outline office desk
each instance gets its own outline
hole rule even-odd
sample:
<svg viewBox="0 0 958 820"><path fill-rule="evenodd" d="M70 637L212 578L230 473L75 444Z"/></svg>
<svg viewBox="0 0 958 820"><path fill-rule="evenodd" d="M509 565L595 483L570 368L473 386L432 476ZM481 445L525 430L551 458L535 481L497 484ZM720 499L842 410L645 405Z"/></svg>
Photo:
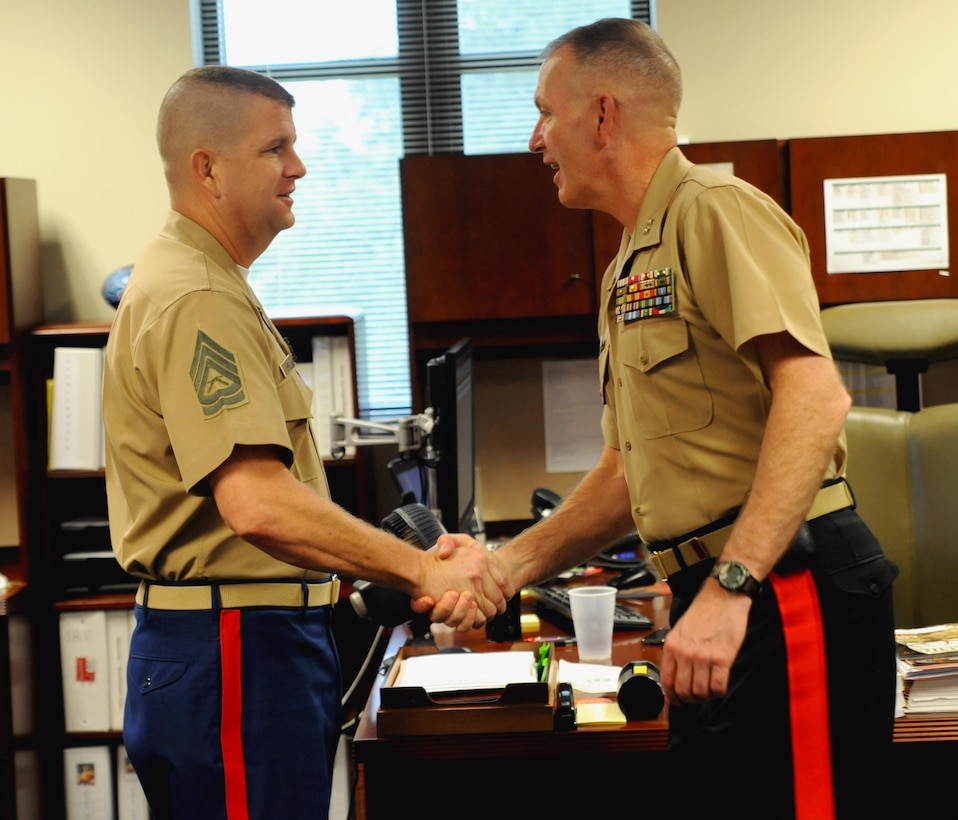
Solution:
<svg viewBox="0 0 958 820"><path fill-rule="evenodd" d="M357 767L356 804L358 820L394 817L400 807L413 808L435 806L431 799L458 787L461 801L455 816L524 817L546 797L551 808L550 818L562 817L562 794L568 790L588 794L592 816L640 803L643 812L666 808L664 794L656 788L656 775L667 740L667 720L664 714L654 721L632 721L623 726L583 726L573 731L400 737L380 738L375 730L381 675L366 705L354 739L353 756ZM901 782L928 783L929 772L941 770L941 765L958 764L958 713L902 717L895 722L893 763ZM889 816L921 806L923 812L952 807L949 790L921 788L921 799L909 797L909 789L894 788L889 793ZM640 659L658 662L662 649L641 644L644 631L615 633L612 662L621 664ZM465 646L477 651L502 649L504 645L486 641L484 629L465 634L441 633L437 645ZM634 603L659 626L667 625L668 597ZM409 635L406 629L395 629L385 657L395 655ZM555 647L558 658L577 659L575 647ZM543 619L540 634L547 637L564 634Z"/></svg>
<svg viewBox="0 0 958 820"><path fill-rule="evenodd" d="M359 724L353 743L353 755L357 768L357 818L396 817L398 800L410 808L430 805L429 783L441 784L444 791L452 784L462 784L461 798L470 817L490 811L492 817L517 816L538 803L538 796L549 795L552 804L565 787L574 785L578 793L594 793L589 808L620 805L625 792L635 793L649 809L660 799L653 788L656 758L666 745L668 725L664 714L652 721L633 721L621 726L583 726L570 732L524 732L489 734L417 736L379 738L375 729L382 677L374 687ZM641 639L648 631L615 632L612 663L619 665L642 659L657 662L662 648L642 645ZM505 645L488 641L482 629L467 633L439 633L437 645L464 646L476 651L501 650ZM668 625L668 596L630 603L652 618L656 626ZM385 657L395 655L409 634L401 628L395 630ZM557 657L577 661L576 647L555 647ZM565 633L543 620L539 635L553 636ZM639 788L639 776L645 777L649 788ZM509 805L517 806L515 815L510 814Z"/></svg>

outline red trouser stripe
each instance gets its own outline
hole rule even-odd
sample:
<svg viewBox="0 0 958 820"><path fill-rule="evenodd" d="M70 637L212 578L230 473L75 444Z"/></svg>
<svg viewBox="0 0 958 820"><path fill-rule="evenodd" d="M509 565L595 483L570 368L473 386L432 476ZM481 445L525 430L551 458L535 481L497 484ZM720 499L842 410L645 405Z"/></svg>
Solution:
<svg viewBox="0 0 958 820"><path fill-rule="evenodd" d="M227 609L220 612L220 627L222 690L221 745L224 769L226 807L228 820L248 820L246 776L242 735L242 644L240 624L241 610Z"/></svg>
<svg viewBox="0 0 958 820"><path fill-rule="evenodd" d="M777 599L783 625L787 659L796 820L832 820L834 815L824 635L817 592L809 570L785 576L773 574L769 577Z"/></svg>

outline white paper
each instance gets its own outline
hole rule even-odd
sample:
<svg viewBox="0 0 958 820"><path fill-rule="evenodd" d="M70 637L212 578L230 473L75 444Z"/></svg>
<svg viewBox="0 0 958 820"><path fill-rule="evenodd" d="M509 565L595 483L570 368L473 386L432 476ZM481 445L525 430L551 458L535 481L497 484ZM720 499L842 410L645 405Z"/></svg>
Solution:
<svg viewBox="0 0 958 820"><path fill-rule="evenodd" d="M581 663L560 659L559 664L558 679L571 684L575 692L586 694L599 695L615 694L618 690L618 678L621 667L601 664Z"/></svg>
<svg viewBox="0 0 958 820"><path fill-rule="evenodd" d="M462 653L443 653L413 656L403 659L394 686L420 686L429 693L502 689L509 683L536 682L534 655L530 652L518 651Z"/></svg>
<svg viewBox="0 0 958 820"><path fill-rule="evenodd" d="M599 389L598 365L593 358L543 362L543 394L546 455L546 469L547 473L584 472L595 466L601 454L603 443L601 428L602 404Z"/></svg>
<svg viewBox="0 0 958 820"><path fill-rule="evenodd" d="M832 179L824 180L826 268L828 274L937 270L948 276L949 253L946 175L942 174Z"/></svg>

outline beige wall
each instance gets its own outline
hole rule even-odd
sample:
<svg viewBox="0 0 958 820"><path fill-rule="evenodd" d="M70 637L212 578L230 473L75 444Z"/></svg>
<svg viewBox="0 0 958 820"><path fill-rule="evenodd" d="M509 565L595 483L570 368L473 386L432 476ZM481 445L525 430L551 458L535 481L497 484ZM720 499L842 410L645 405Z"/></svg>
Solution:
<svg viewBox="0 0 958 820"><path fill-rule="evenodd" d="M958 125L952 90L958 80L958 53L954 46L958 6L950 0L784 0L657 0L658 28L684 70L685 97L678 129L696 142L767 138L790 138L913 131L955 130Z"/></svg>
<svg viewBox="0 0 958 820"><path fill-rule="evenodd" d="M131 260L161 222L167 202L153 140L156 108L169 83L193 64L188 0L29 0L0 0L0 175L32 177L38 180L47 320L108 320L111 312L98 293L103 277ZM697 141L958 129L952 90L958 82L958 54L951 35L958 29L958 5L948 0L860 0L657 0L658 26L683 67L686 91L679 131Z"/></svg>
<svg viewBox="0 0 958 820"><path fill-rule="evenodd" d="M113 312L99 294L103 278L111 271L130 262L161 225L169 203L154 145L155 116L161 98L175 77L192 66L189 0L29 0L0 0L0 175L37 179L42 249L41 260L47 321L109 321Z"/></svg>
<svg viewBox="0 0 958 820"><path fill-rule="evenodd" d="M131 261L159 226L168 205L153 137L156 108L169 83L193 64L188 0L30 0L0 0L0 175L29 177L38 180L46 321L109 320L112 313L98 293L105 274ZM958 5L945 0L847 0L658 0L658 27L683 67L686 92L678 130L695 142L957 129L958 119L951 90L958 84L958 52L951 41L958 26ZM528 517L528 494L538 482L551 480L538 464L529 464L529 473L498 485L511 488L501 498L484 492L490 520ZM483 477L492 472L506 454L497 451L479 459ZM496 438L494 426L502 422L480 420L479 443ZM575 477L559 476L552 483L563 490ZM493 402L497 393L482 392L480 402ZM541 418L517 419L524 426L541 423ZM504 389L497 376L489 390Z"/></svg>

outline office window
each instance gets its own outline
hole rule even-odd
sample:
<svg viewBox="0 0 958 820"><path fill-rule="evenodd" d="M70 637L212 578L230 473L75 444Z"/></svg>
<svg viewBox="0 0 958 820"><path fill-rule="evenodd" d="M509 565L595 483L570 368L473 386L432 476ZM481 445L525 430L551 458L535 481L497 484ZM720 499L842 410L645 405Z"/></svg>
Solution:
<svg viewBox="0 0 958 820"><path fill-rule="evenodd" d="M525 0L355 0L348 3L284 0L193 0L198 63L224 63L258 70L280 81L296 98L297 148L308 170L295 195L296 228L281 233L252 268L250 280L267 309L275 315L317 315L345 312L362 314L359 369L360 414L375 418L406 414L411 407L400 186L397 162L405 155L462 152L467 154L524 152L537 115L532 102L541 49L556 36L573 27L606 16L631 16L651 22L651 3L622 0L555 0L547 4Z"/></svg>

